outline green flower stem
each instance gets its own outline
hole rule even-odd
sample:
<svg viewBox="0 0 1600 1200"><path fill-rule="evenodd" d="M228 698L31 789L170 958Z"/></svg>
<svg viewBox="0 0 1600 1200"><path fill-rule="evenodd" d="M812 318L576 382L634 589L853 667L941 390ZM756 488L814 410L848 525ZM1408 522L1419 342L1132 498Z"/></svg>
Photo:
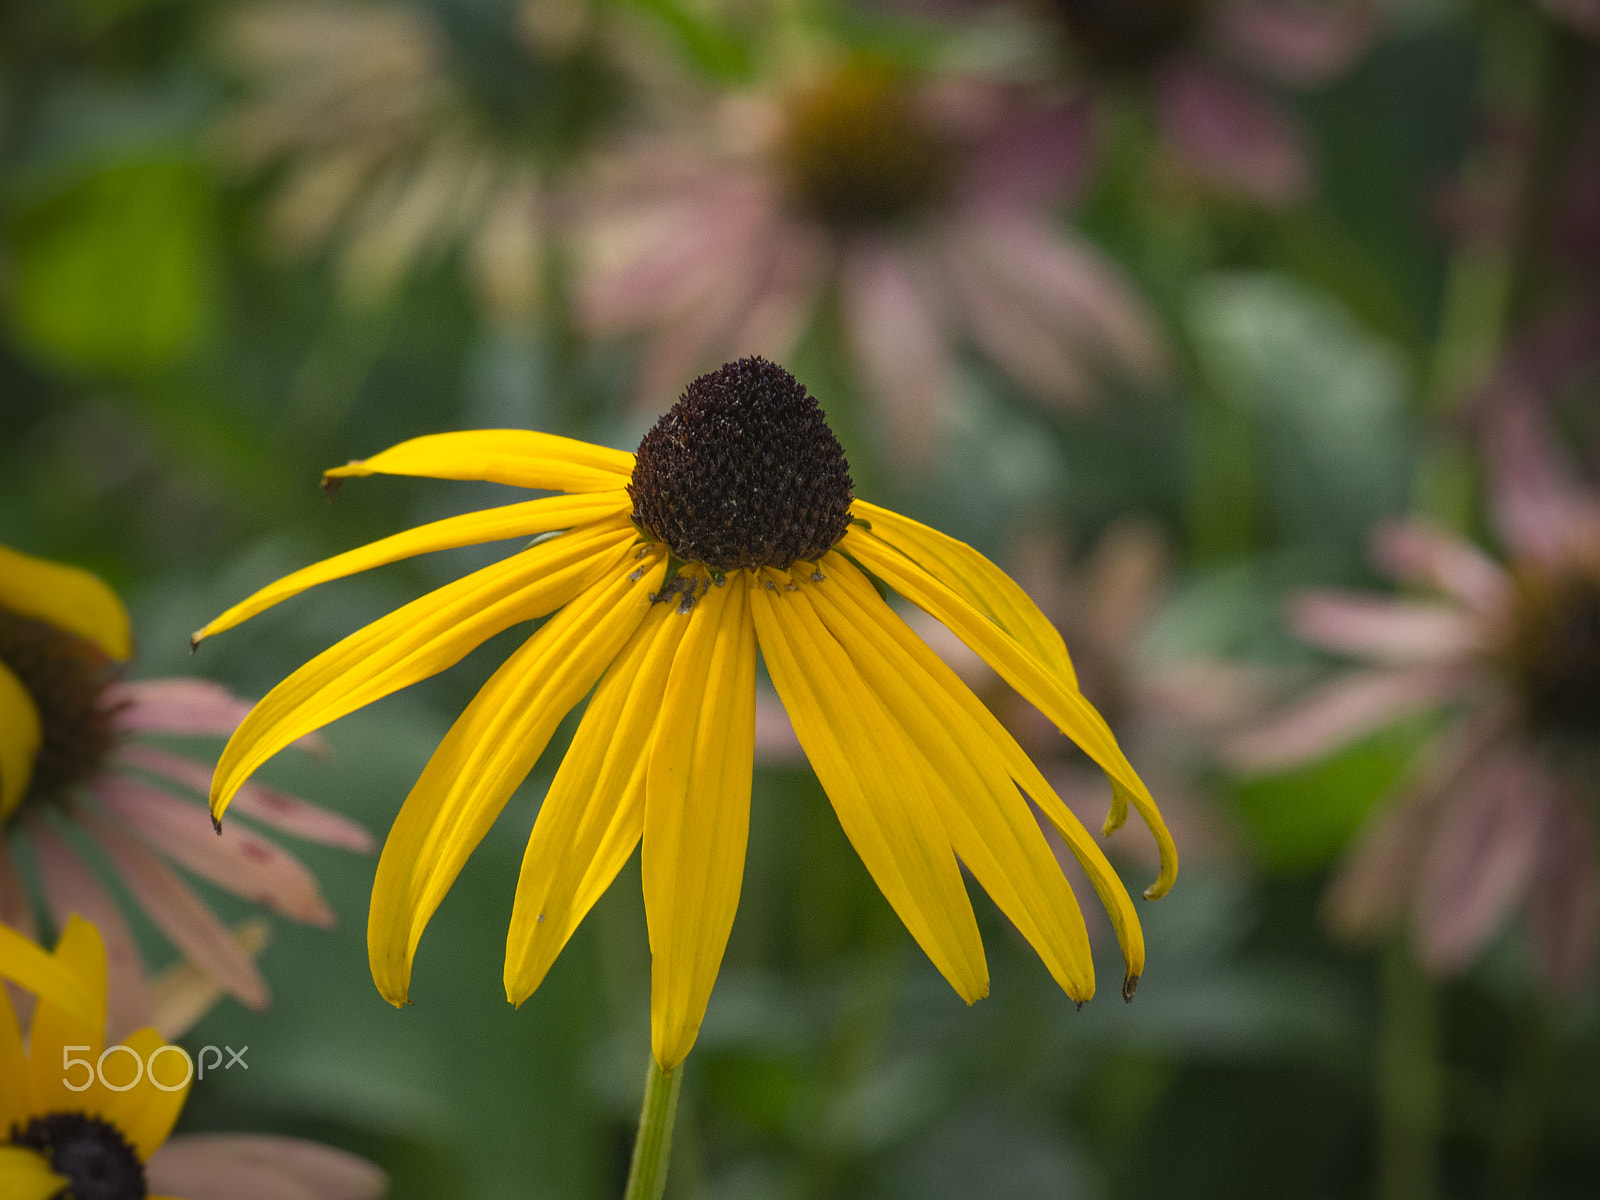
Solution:
<svg viewBox="0 0 1600 1200"><path fill-rule="evenodd" d="M624 1200L661 1200L665 1188L682 1073L681 1064L671 1072L663 1072L652 1058L648 1074L636 1141Z"/></svg>
<svg viewBox="0 0 1600 1200"><path fill-rule="evenodd" d="M1383 1200L1435 1200L1440 1194L1438 1150L1442 1103L1436 989L1413 958L1402 935L1391 938L1383 953L1381 1016L1378 1045L1379 1197Z"/></svg>

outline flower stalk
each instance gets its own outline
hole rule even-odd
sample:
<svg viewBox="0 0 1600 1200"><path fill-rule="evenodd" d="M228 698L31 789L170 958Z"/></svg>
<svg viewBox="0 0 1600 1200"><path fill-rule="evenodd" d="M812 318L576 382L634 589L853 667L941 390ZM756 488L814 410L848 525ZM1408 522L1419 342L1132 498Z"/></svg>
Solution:
<svg viewBox="0 0 1600 1200"><path fill-rule="evenodd" d="M669 1072L663 1072L652 1056L649 1068L634 1150L624 1200L661 1200L665 1188L682 1074L681 1064Z"/></svg>

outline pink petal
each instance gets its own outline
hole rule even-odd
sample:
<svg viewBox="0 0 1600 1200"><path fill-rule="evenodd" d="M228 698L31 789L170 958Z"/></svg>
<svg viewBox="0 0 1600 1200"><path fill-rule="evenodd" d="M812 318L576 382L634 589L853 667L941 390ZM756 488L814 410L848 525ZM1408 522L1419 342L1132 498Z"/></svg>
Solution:
<svg viewBox="0 0 1600 1200"><path fill-rule="evenodd" d="M1050 333L1074 341L1079 352L1101 368L1119 373L1142 386L1153 387L1165 379L1168 368L1167 347L1154 315L1120 269L1085 240L1067 236L1043 221L1019 217L1008 220L987 219L965 233L1000 287L1014 294Z"/></svg>
<svg viewBox="0 0 1600 1200"><path fill-rule="evenodd" d="M1321 903L1322 917L1335 936L1354 943L1372 942L1389 929L1410 901L1417 887L1417 870L1436 835L1441 815L1459 790L1460 783L1507 730L1510 718L1502 711L1461 721L1432 745L1417 784L1398 799L1373 811L1336 870Z"/></svg>
<svg viewBox="0 0 1600 1200"><path fill-rule="evenodd" d="M755 756L758 763L768 765L792 765L805 763L806 759L785 709L775 694L761 690L757 692L755 716Z"/></svg>
<svg viewBox="0 0 1600 1200"><path fill-rule="evenodd" d="M1600 0L1541 0L1541 4L1547 13L1593 39L1600 40Z"/></svg>
<svg viewBox="0 0 1600 1200"><path fill-rule="evenodd" d="M1566 468L1540 413L1540 400L1512 381L1502 381L1485 406L1484 449L1490 468L1490 500L1497 531L1514 556L1546 566L1558 566L1567 554L1578 548L1591 549L1600 537L1600 511L1593 498L1582 493Z"/></svg>
<svg viewBox="0 0 1600 1200"><path fill-rule="evenodd" d="M369 854L377 847L373 836L361 826L348 819L272 788L252 781L243 785L231 803L230 814L243 815L265 825L310 841ZM163 777L205 796L209 794L213 768L182 756L144 745L129 745L120 750L119 757L122 762Z"/></svg>
<svg viewBox="0 0 1600 1200"><path fill-rule="evenodd" d="M188 960L181 959L158 972L150 981L151 1004L153 1011L152 1026L168 1041L178 1040L210 1012L223 993L214 979ZM266 918L258 916L240 922L233 927L232 939L252 960L257 959L271 940L271 927Z"/></svg>
<svg viewBox="0 0 1600 1200"><path fill-rule="evenodd" d="M1483 616L1498 617L1510 599L1510 580L1502 568L1481 551L1463 539L1443 529L1418 520L1406 520L1381 525L1373 537L1373 557L1378 567L1402 582L1430 587L1456 598Z"/></svg>
<svg viewBox="0 0 1600 1200"><path fill-rule="evenodd" d="M1092 171L1095 147L1095 113L1088 93L1049 106L1026 102L1013 104L975 149L967 167L970 201L984 208L1026 212L1058 204L1076 194L1086 183Z"/></svg>
<svg viewBox="0 0 1600 1200"><path fill-rule="evenodd" d="M1198 177L1272 207L1285 207L1301 201L1310 191L1311 169L1304 146L1304 137L1293 116L1269 98L1210 69L1188 61L1178 61L1165 68L1155 81L1158 119L1165 140L1175 157Z"/></svg>
<svg viewBox="0 0 1600 1200"><path fill-rule="evenodd" d="M1285 685L1278 671L1267 668L1204 660L1192 660L1162 664L1158 669L1142 674L1135 682L1136 707L1154 717L1165 717L1197 730L1222 732L1259 716L1273 696L1282 694Z"/></svg>
<svg viewBox="0 0 1600 1200"><path fill-rule="evenodd" d="M384 1172L364 1159L340 1150L299 1139L247 1135L193 1134L172 1138L153 1155L145 1168L151 1192L182 1196L189 1200L376 1200L388 1191L388 1179Z"/></svg>
<svg viewBox="0 0 1600 1200"><path fill-rule="evenodd" d="M1468 966L1529 886L1555 788L1547 774L1528 757L1503 747L1463 780L1460 797L1442 814L1439 831L1421 864L1415 921L1424 963L1436 972L1454 972Z"/></svg>
<svg viewBox="0 0 1600 1200"><path fill-rule="evenodd" d="M1396 665L1460 662L1483 648L1486 633L1480 620L1454 606L1363 594L1326 591L1304 592L1292 602L1289 624L1295 635L1322 648L1359 656L1375 662Z"/></svg>
<svg viewBox="0 0 1600 1200"><path fill-rule="evenodd" d="M1268 772L1296 766L1319 758L1360 737L1386 727L1402 717L1427 710L1462 690L1471 678L1463 670L1430 667L1405 670L1377 670L1348 673L1319 688L1268 723L1232 738L1223 749L1230 764L1246 772Z"/></svg>
<svg viewBox="0 0 1600 1200"><path fill-rule="evenodd" d="M1381 24L1373 3L1342 2L1308 3L1303 0L1229 0L1218 8L1213 18L1213 35L1238 61L1277 81L1292 86L1314 86L1327 83L1345 72L1370 47Z"/></svg>
<svg viewBox="0 0 1600 1200"><path fill-rule="evenodd" d="M221 987L250 1008L258 1010L268 1007L270 992L254 963L192 891L119 823L86 808L78 808L74 819L98 841L131 893L173 943L218 982Z"/></svg>
<svg viewBox="0 0 1600 1200"><path fill-rule="evenodd" d="M1531 894L1528 916L1534 947L1546 984L1559 995L1572 995L1592 977L1600 943L1600 876L1596 864L1596 847L1589 814L1581 796L1565 787L1556 797L1550 811Z"/></svg>
<svg viewBox="0 0 1600 1200"><path fill-rule="evenodd" d="M767 266L767 273L754 297L744 309L727 341L726 360L760 354L777 362L787 358L811 322L823 292L831 256L825 238L795 226L788 237L775 241Z"/></svg>
<svg viewBox="0 0 1600 1200"><path fill-rule="evenodd" d="M1103 532L1083 568L1082 623L1102 654L1125 666L1137 643L1156 615L1171 570L1168 544L1158 524L1150 520L1132 517L1119 519Z"/></svg>
<svg viewBox="0 0 1600 1200"><path fill-rule="evenodd" d="M853 243L843 256L840 278L841 299L850 346L886 419L887 431L898 454L914 469L926 469L933 461L945 415L951 377L951 365L942 330L926 299L929 290L919 286L901 255L888 244L863 239Z"/></svg>
<svg viewBox="0 0 1600 1200"><path fill-rule="evenodd" d="M251 702L237 698L220 685L204 679L180 677L113 685L106 693L111 706L122 706L118 716L118 727L125 734L147 733L180 736L230 736L253 706ZM309 735L293 744L300 748L326 754L327 744L317 735Z"/></svg>
<svg viewBox="0 0 1600 1200"><path fill-rule="evenodd" d="M151 998L137 944L118 905L83 860L43 820L30 821L28 829L55 928L64 929L69 917L75 913L97 925L105 947L108 973L108 1004L107 1037L109 1043L149 1024L152 1011Z"/></svg>
<svg viewBox="0 0 1600 1200"><path fill-rule="evenodd" d="M220 834L215 833L208 810L128 777L104 775L96 780L93 789L105 805L148 843L182 864L190 871L232 893L267 906L293 920L329 928L336 922L313 876L298 860L277 845L230 821Z"/></svg>

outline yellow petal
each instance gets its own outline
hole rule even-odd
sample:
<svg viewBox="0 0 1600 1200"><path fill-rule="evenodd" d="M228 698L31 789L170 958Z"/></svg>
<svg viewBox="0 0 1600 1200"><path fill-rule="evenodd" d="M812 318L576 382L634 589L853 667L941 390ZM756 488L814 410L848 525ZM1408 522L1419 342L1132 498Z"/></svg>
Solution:
<svg viewBox="0 0 1600 1200"><path fill-rule="evenodd" d="M584 696L650 612L649 594L658 589L665 574L665 555L656 552L638 571L598 583L556 614L502 665L447 733L402 807L383 849L372 892L368 931L369 961L379 991L395 1005L406 1003L412 962L425 926L469 856L542 752L557 724Z"/></svg>
<svg viewBox="0 0 1600 1200"><path fill-rule="evenodd" d="M91 1066L97 1062L103 1044L107 988L107 976L104 947L95 925L73 916L58 941L54 958L80 984L72 1006L63 1006L52 997L42 994L31 1025L29 1066L35 1100L46 1112L84 1107L84 1093L74 1092L65 1085L68 1078L76 1085L86 1078L83 1067L63 1068L67 1056L87 1059Z"/></svg>
<svg viewBox="0 0 1600 1200"><path fill-rule="evenodd" d="M131 629L128 615L118 596L99 577L78 568L46 561L0 546L0 606L22 615L37 618L97 643L112 659L125 660L131 655Z"/></svg>
<svg viewBox="0 0 1600 1200"><path fill-rule="evenodd" d="M438 589L359 630L303 666L276 687L246 716L225 747L213 779L210 807L219 820L235 792L263 762L304 735L382 697L446 669L484 641L512 625L550 612L626 560L635 531L622 520L555 538Z"/></svg>
<svg viewBox="0 0 1600 1200"><path fill-rule="evenodd" d="M931 650L911 651L908 643L885 635L882 622L900 620L852 566L835 554L826 559L824 583L803 582L794 603L810 603L883 703L905 745L906 757L915 762L959 858L1039 954L1056 981L1074 1000L1087 1001L1094 993L1094 973L1086 926L1073 892L1027 803L1014 784L990 738L954 695L968 688ZM870 594L870 600L844 583L849 576Z"/></svg>
<svg viewBox="0 0 1600 1200"><path fill-rule="evenodd" d="M849 839L891 906L941 973L969 1004L988 993L988 976L977 926L948 836L918 776L904 760L900 740L882 734L891 725L883 705L809 607L793 603L795 594L760 586L750 594L762 656L799 739Z"/></svg>
<svg viewBox="0 0 1600 1200"><path fill-rule="evenodd" d="M31 1077L21 1029L12 1005L8 988L0 985L0 1130L9 1130L14 1124L25 1123L29 1114L39 1111L33 1094ZM0 947L0 959L4 958L4 949Z"/></svg>
<svg viewBox="0 0 1600 1200"><path fill-rule="evenodd" d="M1177 877L1177 850L1151 795L1126 758L1099 712L1061 675L958 594L888 544L853 526L839 543L840 548L915 605L944 623L1030 702L1035 705L1120 785L1156 839L1160 857L1159 877L1144 893L1151 900L1165 894Z"/></svg>
<svg viewBox="0 0 1600 1200"><path fill-rule="evenodd" d="M77 956L63 957L60 947L54 956L9 926L0 923L0 978L8 979L37 995L40 999L70 1013L82 1024L93 1024L97 1019L104 1024L104 976L103 953L98 971L79 972ZM97 945L99 940L93 926L79 919L68 925L76 946L78 940L92 934ZM101 980L97 993L95 983L96 975Z"/></svg>
<svg viewBox="0 0 1600 1200"><path fill-rule="evenodd" d="M67 1186L68 1180L52 1172L46 1159L33 1151L20 1147L0 1144L0 1195L7 1200L51 1200Z"/></svg>
<svg viewBox="0 0 1600 1200"><path fill-rule="evenodd" d="M656 604L603 677L542 804L524 855L507 943L505 982L509 1001L519 1005L537 988L564 945L639 843L644 827L645 767L674 654L688 622L676 618L673 604Z"/></svg>
<svg viewBox="0 0 1600 1200"><path fill-rule="evenodd" d="M1074 689L1078 686L1069 653L1061 634L1026 592L997 566L972 547L919 522L859 499L852 504L852 515L869 520L872 534L880 541L896 549L996 623L1049 668L1059 673Z"/></svg>
<svg viewBox="0 0 1600 1200"><path fill-rule="evenodd" d="M631 479L634 455L555 435L523 430L483 430L430 435L404 442L366 460L357 460L325 472L325 478L356 477L382 473L447 479L482 480L538 489L569 492L609 491L625 486Z"/></svg>
<svg viewBox="0 0 1600 1200"><path fill-rule="evenodd" d="M1061 834L1085 872L1111 919L1125 959L1124 995L1129 995L1144 969L1145 951L1141 924L1128 892L1101 849L994 714L965 687L946 690L987 738L972 745L979 754L997 753L999 764L1045 814ZM897 642L909 655L927 662L926 655L943 664L911 629L880 600L875 589L841 557L832 554L823 561L823 572L857 600L862 620L875 621L878 635Z"/></svg>
<svg viewBox="0 0 1600 1200"><path fill-rule="evenodd" d="M325 560L281 578L231 608L192 636L194 643L235 626L269 608L312 587L410 557L445 549L574 528L631 512L632 503L624 490L571 496L557 496L464 514L418 527Z"/></svg>
<svg viewBox="0 0 1600 1200"><path fill-rule="evenodd" d="M0 661L0 824L15 811L27 790L41 742L42 734L38 711L29 693L18 678Z"/></svg>
<svg viewBox="0 0 1600 1200"><path fill-rule="evenodd" d="M193 1080L184 1080L191 1070L180 1047L163 1048L168 1045L156 1030L147 1027L132 1034L123 1042L149 1069L143 1071L136 1085L126 1091L98 1090L94 1112L118 1128L143 1163L167 1140L184 1104ZM131 1061L115 1062L130 1056L118 1051L107 1058L106 1071L114 1072L113 1081L120 1084L132 1075Z"/></svg>
<svg viewBox="0 0 1600 1200"><path fill-rule="evenodd" d="M670 1072L684 1059L695 1041L724 953L738 902L747 842L754 747L756 639L748 605L748 573L732 572L721 586L707 586L686 615L674 611L673 619L687 623L668 678L648 764L642 858L643 887L652 953L652 1047L660 1069Z"/></svg>

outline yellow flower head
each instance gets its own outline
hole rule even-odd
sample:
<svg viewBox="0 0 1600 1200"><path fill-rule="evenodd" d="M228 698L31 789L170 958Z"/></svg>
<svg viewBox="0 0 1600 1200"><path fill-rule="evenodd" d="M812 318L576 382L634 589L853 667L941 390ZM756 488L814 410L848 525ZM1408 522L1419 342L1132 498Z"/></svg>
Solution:
<svg viewBox="0 0 1600 1200"><path fill-rule="evenodd" d="M651 948L653 1053L664 1071L680 1062L694 1043L735 915L748 835L758 651L848 837L905 925L959 994L970 1003L988 992L986 961L959 865L964 865L1035 948L1062 989L1079 1002L1094 994L1093 970L1083 916L1030 808L1030 799L1065 837L1110 913L1126 959L1125 996L1143 971L1143 937L1129 897L1098 847L1004 728L880 596L875 580L946 624L1085 750L1113 780L1109 831L1135 806L1159 841L1162 869L1146 896L1162 895L1176 877L1176 853L1153 801L1097 712L1080 694L1062 638L1015 583L968 546L854 496L845 459L814 399L776 364L745 359L695 381L632 455L528 430L470 432L423 437L327 473L328 482L379 473L490 481L567 493L435 522L308 567L261 590L197 633L197 642L316 584L431 550L536 535L534 545L409 604L331 647L276 687L243 722L219 761L211 798L217 820L250 774L281 748L365 704L442 670L506 627L549 617L496 672L445 737L395 820L377 871L369 919L369 960L380 992L395 1005L407 1000L412 959L429 917L567 712L594 693L540 810L526 850L508 937L504 983L514 1004L531 995L576 927L642 839L642 871Z"/></svg>
<svg viewBox="0 0 1600 1200"><path fill-rule="evenodd" d="M35 974L27 965L40 957L72 982L70 989L42 988L26 1043L5 990L0 987L0 1194L11 1200L49 1200L60 1195L142 1200L147 1196L145 1164L168 1137L187 1096L192 1070L184 1054L152 1029L143 1029L112 1048L104 1045L107 992L105 949L94 925L75 917L67 925L52 956L0 926L0 972L32 988Z"/></svg>

